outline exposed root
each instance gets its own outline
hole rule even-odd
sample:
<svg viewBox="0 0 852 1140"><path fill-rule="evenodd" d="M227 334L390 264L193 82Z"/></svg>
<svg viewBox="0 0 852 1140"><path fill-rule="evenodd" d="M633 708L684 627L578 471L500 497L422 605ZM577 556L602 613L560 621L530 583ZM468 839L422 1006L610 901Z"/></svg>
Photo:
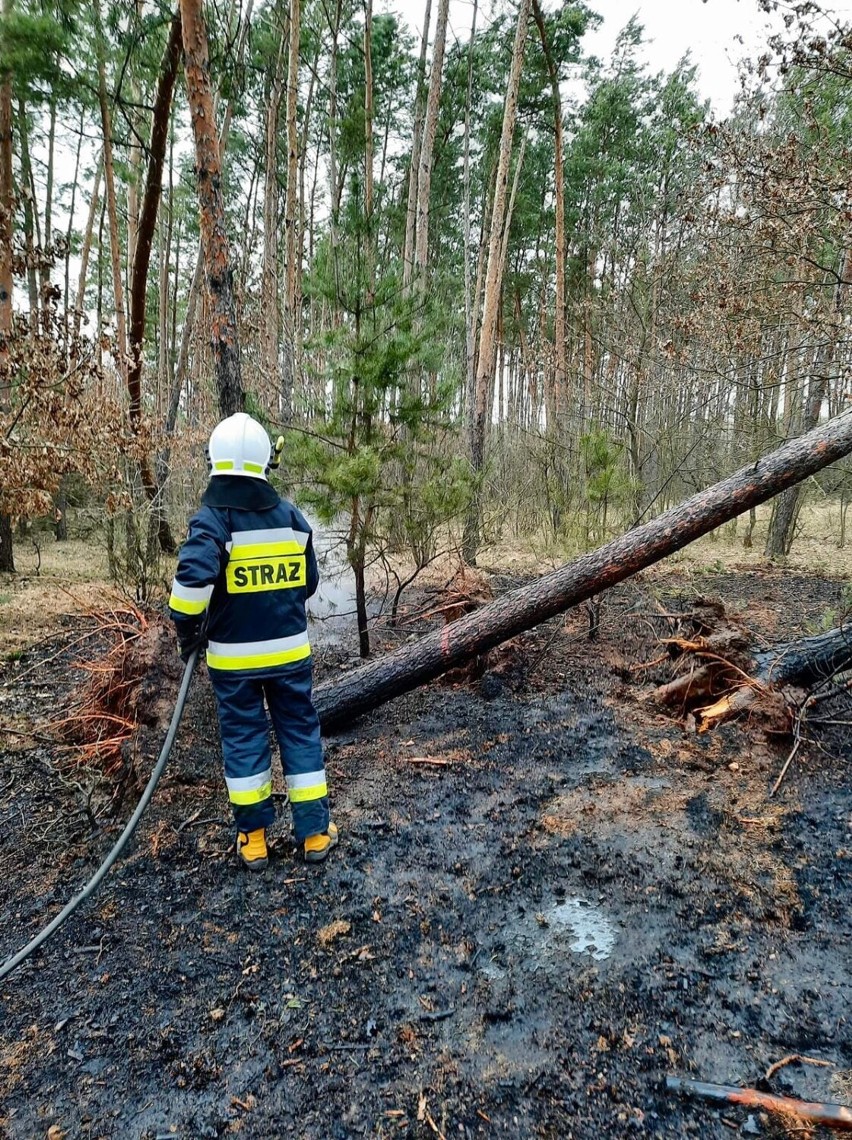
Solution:
<svg viewBox="0 0 852 1140"><path fill-rule="evenodd" d="M682 714L692 713L697 733L704 733L729 720L743 716L758 717L765 731L789 736L804 710L809 707L808 692L815 684L818 691L852 660L852 636L842 628L768 649L754 649L746 631L726 615L721 604L699 599L691 612L683 614L679 633L661 640L672 660L676 676L660 685L649 696L659 704L679 707Z"/></svg>
<svg viewBox="0 0 852 1140"><path fill-rule="evenodd" d="M717 698L700 711L698 731L705 731L729 710L726 704L737 691L735 685L745 686L743 691L750 692L756 683L749 674L750 657L748 651L749 639L744 629L725 616L724 606L719 602L698 598L691 611L680 615L677 634L661 639L676 676L659 686L650 696L657 703L678 707L685 714L702 701Z"/></svg>
<svg viewBox="0 0 852 1140"><path fill-rule="evenodd" d="M74 761L79 764L96 766L108 779L115 780L133 768L133 745L141 725L159 722L163 719L159 709L153 718L149 707L161 686L167 695L172 686L162 686L162 669L169 671L168 662L175 657L170 634L160 622L152 622L140 608L129 605L122 609L91 615L98 624L98 634L112 641L112 646L102 658L78 664L88 679L79 691L77 706L51 725L61 738L74 746ZM153 671L159 673L160 687L143 684Z"/></svg>

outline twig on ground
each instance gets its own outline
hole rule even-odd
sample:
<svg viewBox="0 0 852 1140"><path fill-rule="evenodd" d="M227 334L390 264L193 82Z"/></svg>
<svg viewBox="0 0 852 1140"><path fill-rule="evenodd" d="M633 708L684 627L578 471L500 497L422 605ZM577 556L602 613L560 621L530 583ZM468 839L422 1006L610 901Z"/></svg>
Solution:
<svg viewBox="0 0 852 1140"><path fill-rule="evenodd" d="M430 757L400 757L402 763L432 766L451 766L459 762L459 761L446 758Z"/></svg>
<svg viewBox="0 0 852 1140"><path fill-rule="evenodd" d="M794 726L794 743L777 779L769 794L769 798L773 797L780 787L786 775L789 768L801 745L802 741L801 731L802 729L802 723L807 706L803 706L799 711Z"/></svg>
<svg viewBox="0 0 852 1140"><path fill-rule="evenodd" d="M208 818L198 819L190 818L179 825L176 830L182 832L190 828L205 826L211 824L217 824L221 826L229 826L228 821L220 817L206 817Z"/></svg>
<svg viewBox="0 0 852 1140"><path fill-rule="evenodd" d="M769 1080L782 1068L792 1063L798 1062L803 1064L807 1064L819 1067L834 1067L833 1062L812 1058L796 1053L786 1056L769 1067L765 1075L765 1079Z"/></svg>
<svg viewBox="0 0 852 1140"><path fill-rule="evenodd" d="M101 632L100 627L95 628L64 644L51 656L41 659L22 673L14 675L3 682L3 687L17 686L22 680L51 663L64 653L92 637L94 635ZM26 647L26 652L31 652L53 639L49 637Z"/></svg>
<svg viewBox="0 0 852 1140"><path fill-rule="evenodd" d="M0 733L4 733L8 735L23 738L27 738L44 743L55 744L55 739L48 735L25 729L17 729L4 724L0 723Z"/></svg>
<svg viewBox="0 0 852 1140"><path fill-rule="evenodd" d="M446 1140L445 1135L437 1125L428 1110L424 1110L424 1117L425 1121L436 1135L439 1137L439 1140Z"/></svg>
<svg viewBox="0 0 852 1140"><path fill-rule="evenodd" d="M666 1080L666 1089L670 1092L676 1092L703 1099L741 1105L747 1107L763 1109L771 1113L791 1117L798 1121L808 1121L812 1125L826 1125L833 1129L852 1132L852 1108L837 1104L801 1101L791 1097L766 1094L754 1089L708 1083L669 1076Z"/></svg>
<svg viewBox="0 0 852 1140"><path fill-rule="evenodd" d="M454 1015L455 1011L455 1007L448 1007L448 1009L432 1011L427 1010L422 1012L419 1017L420 1021L435 1022L446 1019Z"/></svg>
<svg viewBox="0 0 852 1140"><path fill-rule="evenodd" d="M670 660L669 655L665 654L649 662L636 664L630 667L630 672L639 672L650 669L665 663Z"/></svg>
<svg viewBox="0 0 852 1140"><path fill-rule="evenodd" d="M805 707L809 709L824 701L847 692L852 691L852 677L848 677L842 684L833 684L833 677L826 682L827 688L818 690L812 694L805 703Z"/></svg>

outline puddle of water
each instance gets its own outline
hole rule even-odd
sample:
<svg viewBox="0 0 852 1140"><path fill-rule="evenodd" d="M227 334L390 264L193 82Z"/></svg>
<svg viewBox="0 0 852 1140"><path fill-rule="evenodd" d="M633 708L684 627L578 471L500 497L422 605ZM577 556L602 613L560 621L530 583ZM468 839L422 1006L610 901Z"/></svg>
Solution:
<svg viewBox="0 0 852 1140"><path fill-rule="evenodd" d="M570 944L570 949L577 953L588 953L598 962L609 958L613 950L617 935L615 925L600 908L579 897L573 897L554 907L548 912L547 917L551 930L548 942L568 930L575 938Z"/></svg>

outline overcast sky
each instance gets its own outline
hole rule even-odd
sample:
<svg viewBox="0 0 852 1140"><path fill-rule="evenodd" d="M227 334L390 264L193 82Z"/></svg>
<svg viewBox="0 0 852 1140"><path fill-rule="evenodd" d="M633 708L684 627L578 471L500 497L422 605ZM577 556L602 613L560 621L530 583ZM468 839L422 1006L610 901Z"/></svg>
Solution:
<svg viewBox="0 0 852 1140"><path fill-rule="evenodd" d="M738 89L737 62L745 56L757 57L766 45L769 26L768 17L759 11L756 0L665 0L586 0L589 7L603 17L603 25L583 40L587 51L604 58L611 49L618 33L635 13L644 26L648 43L646 54L652 70L671 71L688 50L699 69L699 86L703 96L710 99L715 113L722 116L729 112ZM469 36L472 7L471 0L450 0L450 24L456 37L465 41ZM385 0L385 7L401 13L419 37L426 0ZM826 6L847 20L852 19L852 0L827 0ZM480 28L493 7L493 0L480 0ZM438 0L432 1L433 28ZM552 9L554 0L544 0L545 6Z"/></svg>

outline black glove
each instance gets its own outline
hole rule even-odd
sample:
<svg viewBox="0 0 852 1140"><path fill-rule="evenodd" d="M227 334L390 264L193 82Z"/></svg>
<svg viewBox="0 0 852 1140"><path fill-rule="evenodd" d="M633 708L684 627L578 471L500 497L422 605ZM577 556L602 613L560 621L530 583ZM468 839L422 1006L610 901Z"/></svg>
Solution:
<svg viewBox="0 0 852 1140"><path fill-rule="evenodd" d="M203 648L207 645L207 638L206 621L190 622L177 629L179 652L182 662L187 663L192 653Z"/></svg>

